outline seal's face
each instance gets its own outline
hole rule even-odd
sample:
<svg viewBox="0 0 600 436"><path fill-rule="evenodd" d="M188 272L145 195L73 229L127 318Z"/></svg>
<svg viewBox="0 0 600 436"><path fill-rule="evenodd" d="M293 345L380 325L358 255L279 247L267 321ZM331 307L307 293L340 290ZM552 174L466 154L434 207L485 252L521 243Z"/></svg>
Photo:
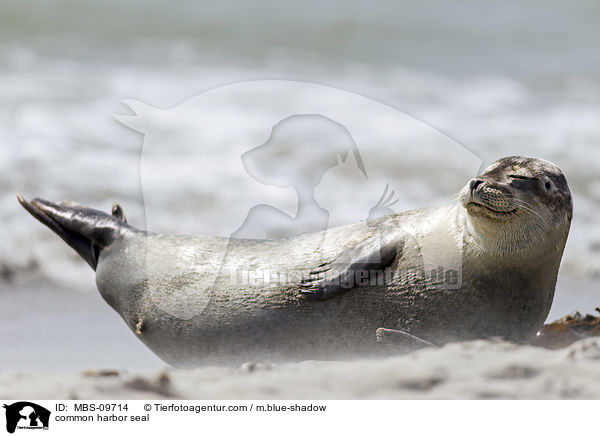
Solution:
<svg viewBox="0 0 600 436"><path fill-rule="evenodd" d="M501 159L486 169L481 176L470 181L461 192L460 199L462 206L466 209L469 223L473 232L484 238L487 245L505 252L517 251L533 244L548 246L564 245L572 216L572 200L567 181L560 168L550 162L541 159L515 156Z"/></svg>

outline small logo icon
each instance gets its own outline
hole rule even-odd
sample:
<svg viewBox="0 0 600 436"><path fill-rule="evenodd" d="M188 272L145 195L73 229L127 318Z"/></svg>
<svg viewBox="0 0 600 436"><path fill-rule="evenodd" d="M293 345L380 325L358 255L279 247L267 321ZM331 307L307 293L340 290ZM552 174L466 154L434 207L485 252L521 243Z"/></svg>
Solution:
<svg viewBox="0 0 600 436"><path fill-rule="evenodd" d="M2 405L6 410L6 428L9 433L14 433L16 429L48 429L50 416L51 412L43 407L31 402L22 401L7 405Z"/></svg>

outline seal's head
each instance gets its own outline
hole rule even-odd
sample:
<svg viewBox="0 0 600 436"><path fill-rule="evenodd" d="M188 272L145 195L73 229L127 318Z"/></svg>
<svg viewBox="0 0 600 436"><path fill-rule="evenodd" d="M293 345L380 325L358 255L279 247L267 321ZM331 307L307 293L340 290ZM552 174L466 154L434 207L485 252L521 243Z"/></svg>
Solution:
<svg viewBox="0 0 600 436"><path fill-rule="evenodd" d="M532 253L537 249L562 251L566 242L573 211L572 199L566 178L558 166L548 161L536 158L514 156L501 159L490 166L477 178L470 181L460 193L460 202L466 210L467 229L479 247L486 251L492 251L504 254L525 251Z"/></svg>

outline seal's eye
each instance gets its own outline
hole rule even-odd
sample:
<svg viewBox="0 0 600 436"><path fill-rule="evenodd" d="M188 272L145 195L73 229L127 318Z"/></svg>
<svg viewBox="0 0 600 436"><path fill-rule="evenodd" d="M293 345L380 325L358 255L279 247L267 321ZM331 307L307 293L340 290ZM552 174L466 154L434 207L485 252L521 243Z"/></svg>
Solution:
<svg viewBox="0 0 600 436"><path fill-rule="evenodd" d="M545 183L545 187L547 191L550 191L552 187L552 183L550 181L546 181Z"/></svg>
<svg viewBox="0 0 600 436"><path fill-rule="evenodd" d="M519 174L511 174L507 177L510 179L517 180L529 181L534 180L540 180L536 177L531 177L523 176Z"/></svg>

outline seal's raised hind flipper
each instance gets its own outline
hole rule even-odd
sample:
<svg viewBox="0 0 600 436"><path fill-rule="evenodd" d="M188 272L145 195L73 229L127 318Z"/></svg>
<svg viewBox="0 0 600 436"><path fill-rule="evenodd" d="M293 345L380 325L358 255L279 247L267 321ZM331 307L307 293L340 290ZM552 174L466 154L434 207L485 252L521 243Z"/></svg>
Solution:
<svg viewBox="0 0 600 436"><path fill-rule="evenodd" d="M101 251L126 233L134 230L127 225L124 213L120 205L114 204L111 215L101 211L83 206L74 202L66 201L55 203L38 198L28 201L18 193L17 197L19 202L30 214L48 227L64 240L71 247L95 270L97 266Z"/></svg>
<svg viewBox="0 0 600 436"><path fill-rule="evenodd" d="M387 233L378 233L368 238L364 241L343 251L335 260L321 264L314 270L309 273L310 277L306 278L301 282L300 297L304 299L317 300L324 300L340 294L354 287L371 283L375 274L383 275L386 268L388 268L399 255L401 250L400 241L397 235Z"/></svg>

